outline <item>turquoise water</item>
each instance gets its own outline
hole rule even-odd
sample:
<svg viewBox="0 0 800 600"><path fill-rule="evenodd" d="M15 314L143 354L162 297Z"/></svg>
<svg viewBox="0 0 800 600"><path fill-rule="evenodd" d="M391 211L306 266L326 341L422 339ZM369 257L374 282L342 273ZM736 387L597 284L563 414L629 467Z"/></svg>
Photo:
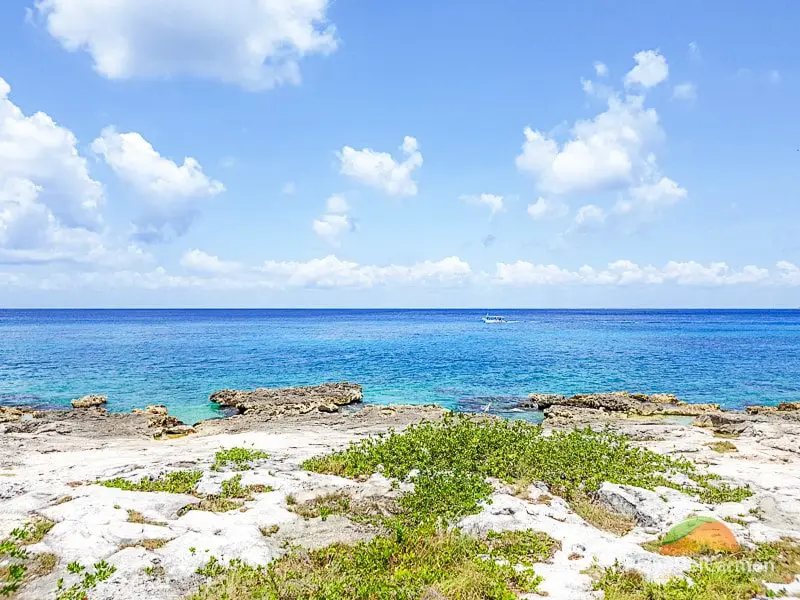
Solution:
<svg viewBox="0 0 800 600"><path fill-rule="evenodd" d="M491 404L491 410L504 413L531 391L566 393L627 389L648 392L672 392L691 402L718 402L732 408L800 399L800 311L619 311L557 310L503 311L505 317L518 322L487 326L480 321L481 311L449 310L0 310L0 404L68 405L69 400L90 392L109 395L109 410L128 411L134 407L162 402L186 422L219 415L207 396L216 389L315 384L325 381L349 380L363 384L366 402L438 403L455 409L472 410Z"/></svg>

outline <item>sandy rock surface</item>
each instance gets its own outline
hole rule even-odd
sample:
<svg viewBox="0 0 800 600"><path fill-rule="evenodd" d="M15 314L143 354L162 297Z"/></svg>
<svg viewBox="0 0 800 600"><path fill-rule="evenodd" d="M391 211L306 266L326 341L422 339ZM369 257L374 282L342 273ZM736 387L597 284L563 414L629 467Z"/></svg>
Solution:
<svg viewBox="0 0 800 600"><path fill-rule="evenodd" d="M182 437L154 439L150 419L168 415L157 407L122 416L95 410L49 412L38 418L26 413L5 424L0 439L0 537L5 538L11 530L39 515L56 523L31 553L51 552L58 558L55 571L24 586L18 598L32 600L53 597L57 579L64 576L67 586L77 579L65 571L70 560L87 565L105 559L118 570L90 594L91 600L178 600L190 594L204 580L195 572L213 556L223 562L235 559L262 565L285 553L288 543L318 548L335 542L354 542L375 535L371 528L339 516L304 520L289 509L287 495L300 502L337 491L346 491L353 498L368 501L398 493L389 480L377 475L361 482L303 471L298 465L306 458L344 447L351 441L420 421L439 418L445 412L435 407L343 407L332 413L316 408L300 414L291 410L278 419L270 407L195 426L196 432ZM524 500L500 483L482 513L464 518L459 525L468 533L480 534L489 530L530 529L544 531L562 544L554 559L534 569L545 578L540 588L552 600L596 599L586 569L593 564L609 566L617 561L661 581L686 571L691 559L660 556L640 547L692 514L737 519L728 525L743 545L789 537L800 539L800 423L750 414L747 427L732 442L737 451L720 454L709 445L719 441L711 428L657 418L605 420L603 425L628 434L638 443L660 453L688 458L735 485L749 485L756 494L743 502L710 506L669 488L652 491L606 483L597 496L603 504L634 519L636 527L622 538L592 527L557 497L538 501L547 491L533 484ZM234 472L211 470L216 450L246 446L269 454L242 474L242 485L269 485L272 491L257 493L240 508L220 514L186 508L201 501L194 495L126 491L97 485L96 481L117 477L135 479L180 470L202 470L198 491L213 495ZM254 392L255 397L225 400L239 406L269 398L269 393ZM160 539L164 544L150 551L141 544ZM326 395L312 395L311 403L322 402Z"/></svg>

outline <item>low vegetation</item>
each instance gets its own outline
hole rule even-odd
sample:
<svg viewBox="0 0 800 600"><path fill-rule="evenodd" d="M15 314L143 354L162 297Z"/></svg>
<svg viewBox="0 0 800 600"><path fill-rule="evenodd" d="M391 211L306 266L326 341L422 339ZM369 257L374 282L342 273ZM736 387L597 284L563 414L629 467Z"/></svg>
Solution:
<svg viewBox="0 0 800 600"><path fill-rule="evenodd" d="M236 471L243 471L252 469L252 462L269 458L268 454L262 451L240 447L234 447L232 448L218 451L215 455L215 459L212 465L212 470L217 471L221 471L228 467Z"/></svg>
<svg viewBox="0 0 800 600"><path fill-rule="evenodd" d="M158 478L146 477L136 481L131 481L120 477L98 482L101 485L111 488L115 488L128 491L151 492L163 492L183 494L193 494L202 476L202 471L179 471L168 473Z"/></svg>
<svg viewBox="0 0 800 600"><path fill-rule="evenodd" d="M667 486L695 494L705 501L727 501L731 498L744 498L752 493L747 489L714 484L713 478L701 475L690 461L665 456L635 446L623 435L586 429L553 432L550 436L543 435L540 427L525 422L494 419L476 419L461 415L452 415L439 422L415 425L402 432L363 440L343 451L307 460L303 465L305 469L353 478L364 477L379 471L388 477L406 480L413 471L419 471L414 484L425 483L425 479L452 474L470 474L475 489L489 476L513 485L521 482L540 481L548 485L550 490L568 500L592 495L604 481L652 489L658 486ZM695 486L682 487L673 482L675 475L688 476ZM483 498L488 497L488 488L484 488Z"/></svg>
<svg viewBox="0 0 800 600"><path fill-rule="evenodd" d="M152 551L160 548L167 544L171 540L167 539L153 538L147 538L128 543L122 544L119 549L134 547L142 547L149 551Z"/></svg>
<svg viewBox="0 0 800 600"><path fill-rule="evenodd" d="M725 440L723 441L713 442L705 444L714 451L720 453L738 452L736 445L729 441Z"/></svg>
<svg viewBox="0 0 800 600"><path fill-rule="evenodd" d="M687 573L685 577L675 577L664 583L649 582L644 575L638 572L624 569L617 565L602 571L594 585L595 590L603 591L605 600L749 600L755 597L774 597L775 593L768 590L765 583L790 583L800 572L800 545L790 540L758 545L755 549L732 554L706 556L704 561L696 563Z"/></svg>
<svg viewBox="0 0 800 600"><path fill-rule="evenodd" d="M126 521L139 524L144 524L158 526L165 526L168 524L166 522L151 520L147 519L144 515L133 509L128 509L127 512L128 517Z"/></svg>
<svg viewBox="0 0 800 600"><path fill-rule="evenodd" d="M57 559L54 555L47 553L32 554L24 547L41 542L44 537L54 526L53 522L41 517L37 517L23 526L12 530L8 538L0 542L0 560L4 563L0 570L0 596L8 596L16 593L21 586L28 580L50 573L55 567Z"/></svg>
<svg viewBox="0 0 800 600"><path fill-rule="evenodd" d="M636 523L632 518L610 510L588 498L584 497L582 498L574 498L571 503L572 510L588 523L596 528L621 536L627 534L635 527Z"/></svg>
<svg viewBox="0 0 800 600"><path fill-rule="evenodd" d="M305 519L316 518L326 519L332 515L346 515L351 521L376 525L381 525L389 518L397 516L401 513L401 508L396 499L390 496L377 496L361 498L354 498L343 492L337 492L322 495L304 502L289 505L289 509Z"/></svg>
<svg viewBox="0 0 800 600"><path fill-rule="evenodd" d="M88 592L94 589L98 583L107 580L117 569L103 560L93 565L92 569L87 569L82 565L74 561L66 566L69 573L80 576L80 580L67 588L63 579L59 579L57 585L56 600L86 600L88 597Z"/></svg>
<svg viewBox="0 0 800 600"><path fill-rule="evenodd" d="M297 549L266 567L254 567L235 561L226 569L213 559L201 572L214 580L192 596L190 600L217 600L221 598L254 599L308 600L324 598L330 600L371 600L377 598L407 599L432 598L502 600L516 600L517 593L534 591L540 580L530 569L517 570L509 564L499 564L491 556L528 561L547 552L547 543L537 535L529 536L521 531L513 540L503 535L488 541L473 538L454 531L399 526L392 536L382 536L351 546L338 544L314 551Z"/></svg>

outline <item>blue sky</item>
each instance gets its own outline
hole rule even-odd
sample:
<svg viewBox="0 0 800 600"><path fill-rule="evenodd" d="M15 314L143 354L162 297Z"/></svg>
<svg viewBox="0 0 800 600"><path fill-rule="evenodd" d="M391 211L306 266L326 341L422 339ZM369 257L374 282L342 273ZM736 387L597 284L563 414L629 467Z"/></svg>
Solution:
<svg viewBox="0 0 800 600"><path fill-rule="evenodd" d="M800 6L793 2L461 2L369 2L365 0L119 0L8 0L0 5L0 221L0 306L789 306L800 306L800 51L794 39L800 19Z"/></svg>

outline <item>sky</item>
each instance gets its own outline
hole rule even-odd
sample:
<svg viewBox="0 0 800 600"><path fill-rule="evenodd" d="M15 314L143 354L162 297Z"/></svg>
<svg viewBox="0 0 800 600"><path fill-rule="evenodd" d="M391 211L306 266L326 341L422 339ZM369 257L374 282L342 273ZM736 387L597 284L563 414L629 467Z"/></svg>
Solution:
<svg viewBox="0 0 800 600"><path fill-rule="evenodd" d="M533 1L211 0L6 0L0 4L0 307L799 307L800 301L800 65L800 4L792 1Z"/></svg>

